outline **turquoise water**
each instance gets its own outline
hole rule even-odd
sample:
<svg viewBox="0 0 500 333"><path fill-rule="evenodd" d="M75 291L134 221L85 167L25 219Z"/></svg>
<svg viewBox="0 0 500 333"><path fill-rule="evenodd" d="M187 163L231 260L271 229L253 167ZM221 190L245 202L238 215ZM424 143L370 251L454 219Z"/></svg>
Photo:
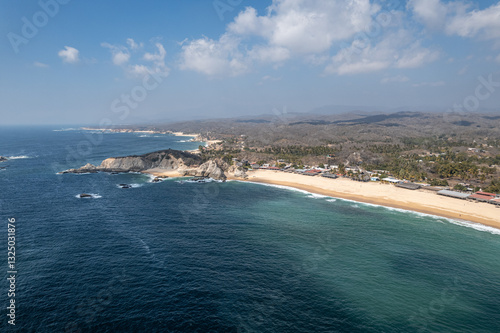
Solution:
<svg viewBox="0 0 500 333"><path fill-rule="evenodd" d="M144 153L161 149L195 149L200 143L180 142L186 139L166 135L108 134L92 138L80 131L55 131L51 128L2 128L0 132L0 155L18 157L2 164L7 169L0 171L0 215L5 224L10 216L17 219L16 239L17 284L16 303L16 327L7 324L6 315L0 322L1 332L350 332L500 332L500 234L492 229L477 230L446 219L321 196L284 188L237 182L198 184L178 183L174 178L154 185L147 176L134 174L55 175L57 171L114 156ZM6 225L0 233L0 248L4 249L4 281L7 276L7 232ZM8 306L8 283L4 282L0 306ZM78 199L77 195L84 192L94 194L94 199ZM134 188L124 190L116 186L121 183L133 184Z"/></svg>

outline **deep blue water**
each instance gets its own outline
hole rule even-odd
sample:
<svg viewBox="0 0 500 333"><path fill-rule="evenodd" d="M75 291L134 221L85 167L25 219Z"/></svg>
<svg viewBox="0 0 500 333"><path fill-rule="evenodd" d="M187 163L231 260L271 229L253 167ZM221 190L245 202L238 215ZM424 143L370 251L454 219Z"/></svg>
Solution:
<svg viewBox="0 0 500 333"><path fill-rule="evenodd" d="M178 142L187 139L165 135L109 134L102 136L76 131L53 131L54 128L0 128L0 155L20 158L1 163L6 169L0 171L0 252L2 275L0 306L4 309L0 321L0 332L500 332L500 234L486 228L482 231L452 223L445 219L314 195L281 188L236 182L199 184L179 183L173 178L154 185L145 175L123 174L56 175L57 171L100 161L108 157L144 153L162 149L196 149L200 143ZM7 274L7 218L16 217L16 327L7 324L8 289ZM77 194L94 193L94 199L78 199ZM118 189L120 183L135 184L133 189Z"/></svg>

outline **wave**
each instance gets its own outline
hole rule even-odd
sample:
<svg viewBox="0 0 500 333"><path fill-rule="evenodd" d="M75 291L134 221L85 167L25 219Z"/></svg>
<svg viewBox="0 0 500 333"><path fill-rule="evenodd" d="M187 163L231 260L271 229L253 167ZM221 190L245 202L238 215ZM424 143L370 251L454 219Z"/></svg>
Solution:
<svg viewBox="0 0 500 333"><path fill-rule="evenodd" d="M77 194L75 197L79 199L97 199L102 198L102 196L98 194L91 193L87 193L92 196L91 197L87 197L83 198L80 197L80 194Z"/></svg>
<svg viewBox="0 0 500 333"><path fill-rule="evenodd" d="M469 221L449 218L425 213L418 212L410 210L400 208L396 208L377 204L367 203L352 200L348 199L331 197L319 195L315 196L321 196L324 198L329 198L325 201L334 202L338 200L347 202L352 203L354 208L360 208L360 206L369 206L373 207L382 208L391 211L395 211L408 214L409 213L426 219L431 218L437 222L445 221L455 225L474 229L478 231L490 233L496 235L500 235L500 229L477 223ZM307 191L287 186L255 182L251 182L241 181L237 180L237 182L245 183L249 183L266 186L289 190L298 192L306 194L309 197L314 194Z"/></svg>
<svg viewBox="0 0 500 333"><path fill-rule="evenodd" d="M126 184L128 185L132 188L138 188L144 186L144 184L134 183L130 183L132 184ZM119 184L115 185L119 188L121 188L123 187L119 185Z"/></svg>
<svg viewBox="0 0 500 333"><path fill-rule="evenodd" d="M458 220L448 219L448 223L449 222L453 224L465 227L474 229L478 231L486 232L497 235L500 235L500 229L472 222L463 220Z"/></svg>
<svg viewBox="0 0 500 333"><path fill-rule="evenodd" d="M198 181L190 179L187 179L182 182L186 183L210 183L215 182L220 183L224 182L223 180L219 180L211 178L205 178L207 179L203 179L203 181Z"/></svg>
<svg viewBox="0 0 500 333"><path fill-rule="evenodd" d="M20 155L18 156L7 156L7 159L11 160L22 159L28 159L33 157L25 155Z"/></svg>
<svg viewBox="0 0 500 333"><path fill-rule="evenodd" d="M178 140L180 141L175 141L181 143L187 142L190 142L190 140Z"/></svg>

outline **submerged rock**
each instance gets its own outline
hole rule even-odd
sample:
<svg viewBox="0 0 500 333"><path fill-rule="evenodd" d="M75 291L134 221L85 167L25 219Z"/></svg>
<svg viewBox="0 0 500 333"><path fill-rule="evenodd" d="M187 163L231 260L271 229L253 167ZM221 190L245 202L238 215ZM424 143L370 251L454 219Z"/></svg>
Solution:
<svg viewBox="0 0 500 333"><path fill-rule="evenodd" d="M0 162L3 162L8 160L6 157L0 156Z"/></svg>

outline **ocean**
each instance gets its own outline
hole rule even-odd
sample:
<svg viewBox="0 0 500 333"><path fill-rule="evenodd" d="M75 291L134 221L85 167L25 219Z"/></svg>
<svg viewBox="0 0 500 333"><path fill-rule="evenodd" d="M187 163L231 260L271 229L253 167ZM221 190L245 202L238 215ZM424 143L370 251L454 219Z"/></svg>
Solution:
<svg viewBox="0 0 500 333"><path fill-rule="evenodd" d="M11 158L0 165L0 200L0 253L3 281L0 285L1 332L500 332L500 232L494 229L432 216L317 195L282 187L239 182L181 183L176 178L153 184L149 176L138 174L56 174L60 171L90 163L98 164L107 157L146 153L163 149L196 149L201 143L187 142L188 138L154 134L120 133L101 134L57 127L1 127L0 132L0 155ZM15 218L15 297L9 296L8 237L8 218ZM9 323L9 308L11 299L15 299L15 326ZM80 193L91 193L93 198L77 198ZM132 184L132 189L118 188L121 183Z"/></svg>

